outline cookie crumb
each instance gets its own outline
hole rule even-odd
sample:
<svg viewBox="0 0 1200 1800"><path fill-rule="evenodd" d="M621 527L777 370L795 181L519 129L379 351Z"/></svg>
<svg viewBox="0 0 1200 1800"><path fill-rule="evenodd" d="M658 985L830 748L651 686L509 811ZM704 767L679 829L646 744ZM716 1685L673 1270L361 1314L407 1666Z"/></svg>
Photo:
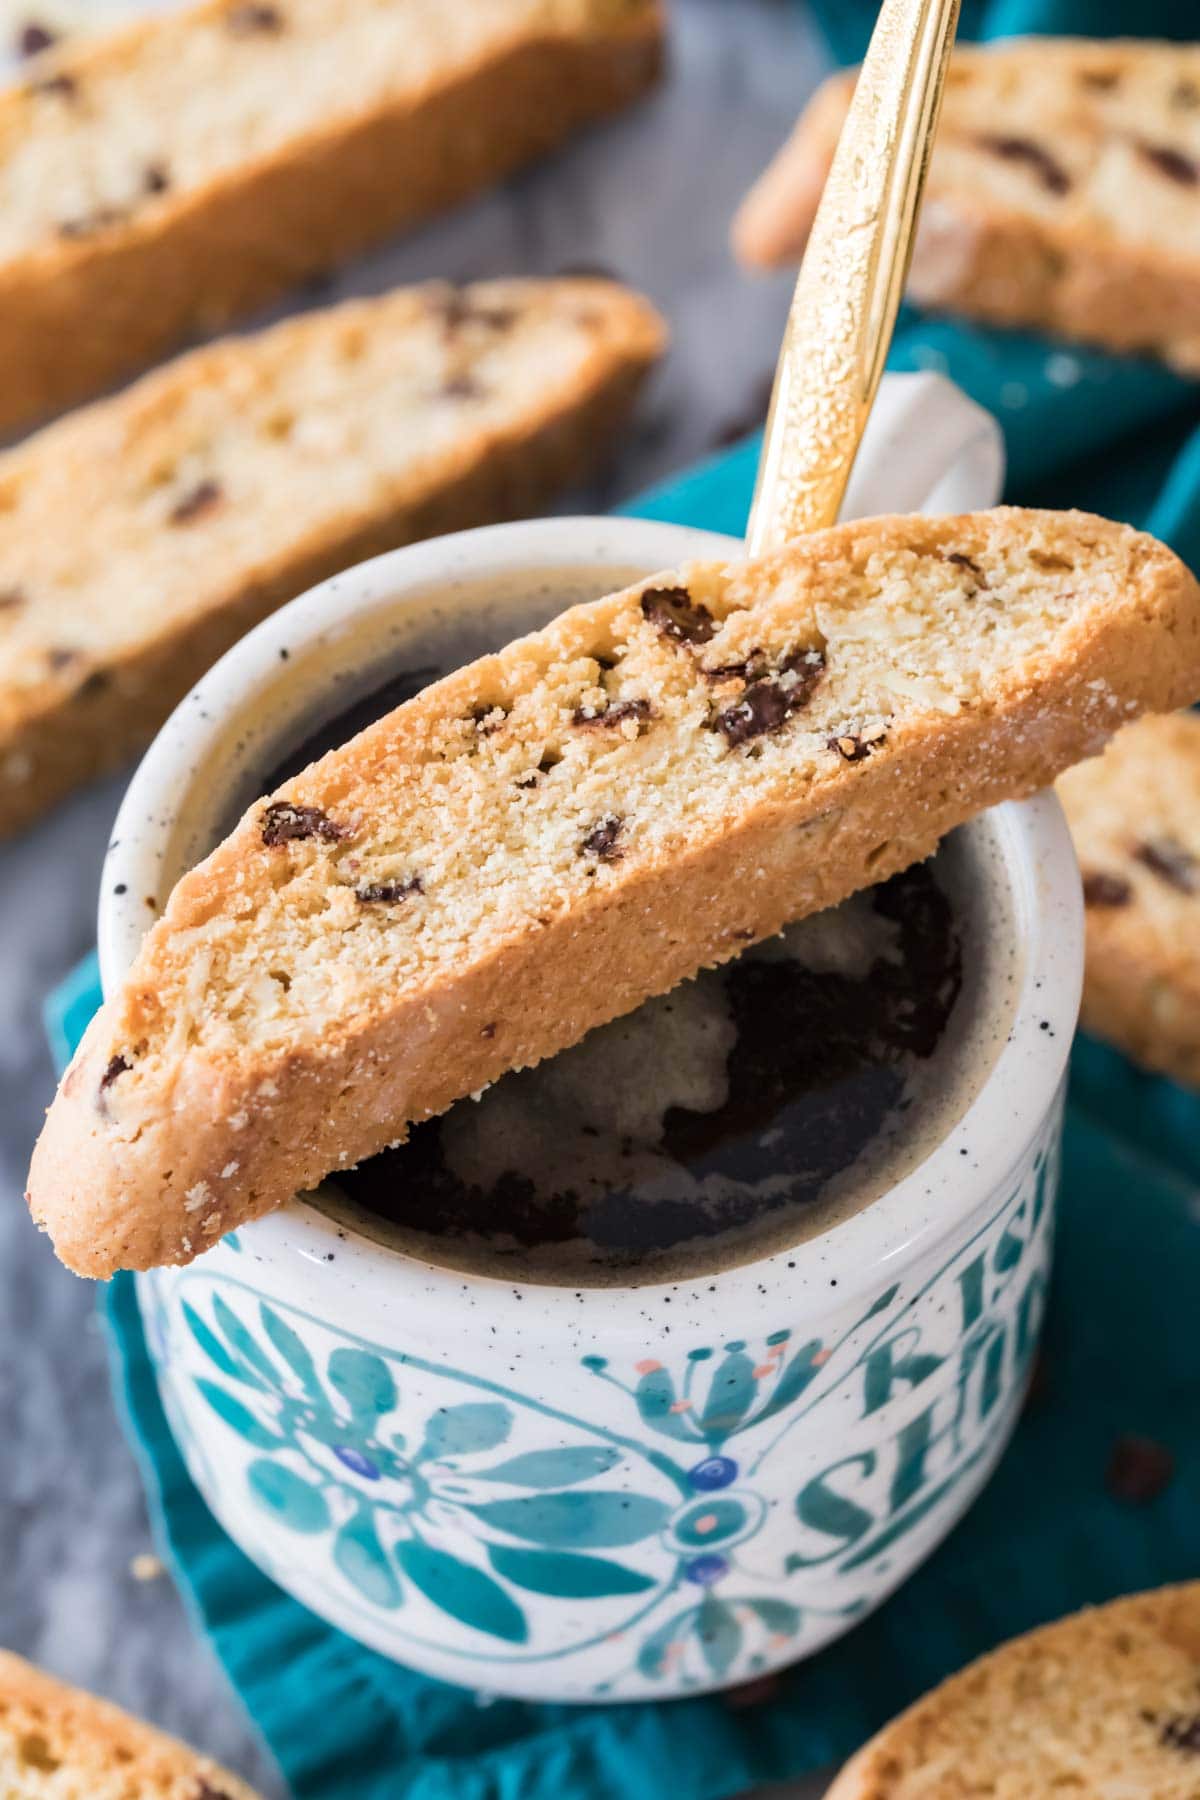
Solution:
<svg viewBox="0 0 1200 1800"><path fill-rule="evenodd" d="M1119 908L1131 903L1133 896L1132 884L1122 876L1104 871L1085 871L1083 875L1083 894L1085 906L1092 908Z"/></svg>

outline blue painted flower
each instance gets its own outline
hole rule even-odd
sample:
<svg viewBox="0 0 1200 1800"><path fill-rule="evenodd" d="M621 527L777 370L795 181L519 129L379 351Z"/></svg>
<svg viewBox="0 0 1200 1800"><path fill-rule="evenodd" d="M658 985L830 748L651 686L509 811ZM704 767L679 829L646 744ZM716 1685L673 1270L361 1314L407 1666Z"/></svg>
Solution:
<svg viewBox="0 0 1200 1800"><path fill-rule="evenodd" d="M627 1447L595 1438L493 1457L514 1433L515 1407L492 1395L436 1406L408 1436L397 1428L407 1417L389 1359L369 1347L340 1343L319 1367L310 1335L290 1324L280 1309L259 1302L257 1330L217 1292L208 1318L184 1299L182 1316L214 1373L196 1376L196 1388L225 1424L257 1452L245 1470L254 1503L292 1532L328 1537L331 1563L358 1595L380 1609L397 1610L415 1592L444 1617L495 1640L524 1645L531 1636L522 1596L533 1595L575 1603L636 1597L641 1610L662 1579L609 1552L660 1541L673 1516L669 1502L652 1494L600 1485L603 1477L627 1463ZM689 1491L682 1471L669 1471L680 1494Z"/></svg>
<svg viewBox="0 0 1200 1800"><path fill-rule="evenodd" d="M738 1465L732 1458L721 1455L706 1458L694 1465L688 1472L688 1478L693 1488L703 1492L715 1491L728 1486L737 1478Z"/></svg>
<svg viewBox="0 0 1200 1800"><path fill-rule="evenodd" d="M709 1553L695 1557L684 1565L683 1573L686 1580L698 1586L709 1587L720 1581L729 1571L729 1561L721 1554Z"/></svg>
<svg viewBox="0 0 1200 1800"><path fill-rule="evenodd" d="M333 1445L332 1449L335 1457L352 1472L367 1480L376 1481L380 1479L380 1471L377 1465L366 1455L351 1445Z"/></svg>

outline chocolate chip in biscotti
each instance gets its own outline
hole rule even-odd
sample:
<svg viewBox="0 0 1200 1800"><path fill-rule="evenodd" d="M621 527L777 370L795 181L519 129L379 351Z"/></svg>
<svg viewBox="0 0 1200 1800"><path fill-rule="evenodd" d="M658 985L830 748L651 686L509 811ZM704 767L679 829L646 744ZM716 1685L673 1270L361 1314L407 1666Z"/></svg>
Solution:
<svg viewBox="0 0 1200 1800"><path fill-rule="evenodd" d="M58 40L58 34L51 28L35 20L29 20L22 25L17 34L16 46L18 55L27 58L37 55L53 46Z"/></svg>
<svg viewBox="0 0 1200 1800"><path fill-rule="evenodd" d="M57 228L59 236L66 240L76 240L90 237L125 221L128 216L124 209L112 206L99 207L92 213L61 221Z"/></svg>
<svg viewBox="0 0 1200 1800"><path fill-rule="evenodd" d="M1148 1504L1159 1496L1172 1481L1175 1471L1175 1458L1169 1449L1151 1438L1131 1434L1119 1437L1113 1445L1106 1472L1106 1487L1113 1498L1132 1505Z"/></svg>
<svg viewBox="0 0 1200 1800"><path fill-rule="evenodd" d="M99 1088L102 1093L123 1073L128 1071L131 1065L127 1058L122 1054L117 1053L111 1058L104 1071L99 1084Z"/></svg>
<svg viewBox="0 0 1200 1800"><path fill-rule="evenodd" d="M619 840L624 828L624 819L617 815L609 814L595 825L582 841L579 852L605 863L612 863L620 860L624 852Z"/></svg>
<svg viewBox="0 0 1200 1800"><path fill-rule="evenodd" d="M1037 176L1041 184L1047 191L1057 195L1065 195L1072 185L1069 175L1049 152L1034 140L1013 136L983 134L976 140L981 148L1004 160L1023 163Z"/></svg>
<svg viewBox="0 0 1200 1800"><path fill-rule="evenodd" d="M72 99L78 94L78 85L74 77L63 71L36 80L30 83L28 91L31 95L42 96L55 96L65 99Z"/></svg>
<svg viewBox="0 0 1200 1800"><path fill-rule="evenodd" d="M262 842L268 847L277 847L293 841L318 840L330 843L336 842L346 836L345 829L337 824L320 808L286 802L276 802L268 805L262 814L261 823Z"/></svg>
<svg viewBox="0 0 1200 1800"><path fill-rule="evenodd" d="M1102 92L1113 91L1119 86L1120 74L1115 70L1082 70L1078 78L1081 86L1092 91Z"/></svg>
<svg viewBox="0 0 1200 1800"><path fill-rule="evenodd" d="M168 516L169 524L176 526L190 524L214 511L224 498L222 486L215 480L208 478L199 482L176 502Z"/></svg>
<svg viewBox="0 0 1200 1800"><path fill-rule="evenodd" d="M471 372L459 372L445 378L438 392L442 398L458 400L478 399L482 397L486 391L478 379Z"/></svg>
<svg viewBox="0 0 1200 1800"><path fill-rule="evenodd" d="M783 661L775 671L751 681L738 700L720 711L713 722L731 747L737 747L757 737L775 732L807 704L825 669L825 658L819 650L811 649L797 652Z"/></svg>
<svg viewBox="0 0 1200 1800"><path fill-rule="evenodd" d="M882 745L886 735L886 727L879 725L859 734L849 732L835 735L827 738L827 748L838 753L845 761L853 763L864 760Z"/></svg>
<svg viewBox="0 0 1200 1800"><path fill-rule="evenodd" d="M716 625L707 607L694 600L686 588L675 586L651 588L643 592L640 603L643 615L663 635L682 643L700 645L709 642L715 633Z"/></svg>
<svg viewBox="0 0 1200 1800"><path fill-rule="evenodd" d="M149 195L157 195L166 192L171 184L169 174L164 163L155 161L147 164L143 174L143 189Z"/></svg>
<svg viewBox="0 0 1200 1800"><path fill-rule="evenodd" d="M423 880L418 874L400 880L366 885L355 890L355 897L361 905L401 903L410 896L424 894Z"/></svg>
<svg viewBox="0 0 1200 1800"><path fill-rule="evenodd" d="M1133 896L1132 885L1124 876L1105 871L1085 871L1083 875L1083 896L1085 906L1098 909L1111 909L1123 907L1131 903Z"/></svg>
<svg viewBox="0 0 1200 1800"><path fill-rule="evenodd" d="M1200 1713L1189 1716L1175 1716L1163 1722L1159 1740L1165 1747L1179 1751L1187 1755L1200 1756Z"/></svg>
<svg viewBox="0 0 1200 1800"><path fill-rule="evenodd" d="M515 308L510 306L488 305L459 288L451 288L448 293L439 295L431 301L431 306L441 319L446 336L452 337L465 326L475 323L500 332L512 325L518 316Z"/></svg>
<svg viewBox="0 0 1200 1800"><path fill-rule="evenodd" d="M278 6L267 3L245 3L234 5L226 16L225 22L228 29L236 36L277 35L283 31L285 23L283 12Z"/></svg>
<svg viewBox="0 0 1200 1800"><path fill-rule="evenodd" d="M1137 861L1177 891L1189 895L1200 893L1200 861L1172 836L1143 841L1134 847L1133 854Z"/></svg>
<svg viewBox="0 0 1200 1800"><path fill-rule="evenodd" d="M572 725L579 729L618 727L624 720L647 721L653 717L653 709L649 701L642 697L611 702L598 709L582 706L576 709L572 716Z"/></svg>
<svg viewBox="0 0 1200 1800"><path fill-rule="evenodd" d="M501 706L485 706L481 705L472 710L471 719L478 735L485 737L491 735L502 727L508 716L507 711Z"/></svg>
<svg viewBox="0 0 1200 1800"><path fill-rule="evenodd" d="M708 685L715 686L735 680L745 684L767 672L759 650L753 650L748 657L740 661L708 667L700 666L699 673Z"/></svg>
<svg viewBox="0 0 1200 1800"><path fill-rule="evenodd" d="M109 1117L108 1091L119 1077L133 1066L124 1054L115 1054L109 1061L102 1074L96 1090L96 1109L103 1118Z"/></svg>
<svg viewBox="0 0 1200 1800"><path fill-rule="evenodd" d="M1200 185L1200 164L1173 147L1143 142L1137 145L1141 156L1164 177L1182 186L1192 187Z"/></svg>
<svg viewBox="0 0 1200 1800"><path fill-rule="evenodd" d="M951 565L965 570L973 579L974 585L971 590L970 597L988 588L989 584L985 574L980 565L970 556L961 552L951 551L942 553L943 560Z"/></svg>
<svg viewBox="0 0 1200 1800"><path fill-rule="evenodd" d="M0 590L0 613L16 611L26 604L27 597L23 589L17 586L11 586Z"/></svg>
<svg viewBox="0 0 1200 1800"><path fill-rule="evenodd" d="M1183 79L1176 84L1171 93L1170 102L1173 107L1181 111L1191 111L1200 107L1200 86L1188 79Z"/></svg>

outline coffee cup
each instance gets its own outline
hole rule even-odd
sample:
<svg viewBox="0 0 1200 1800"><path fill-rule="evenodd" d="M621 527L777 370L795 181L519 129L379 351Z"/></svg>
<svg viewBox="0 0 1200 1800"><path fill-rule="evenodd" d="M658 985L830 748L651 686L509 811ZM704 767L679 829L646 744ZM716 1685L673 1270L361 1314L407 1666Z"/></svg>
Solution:
<svg viewBox="0 0 1200 1800"><path fill-rule="evenodd" d="M1011 904L1014 978L997 1050L975 1092L927 1155L863 1208L798 1244L682 1278L566 1286L427 1260L305 1198L229 1236L188 1267L139 1276L139 1297L165 1408L193 1478L225 1529L272 1578L322 1617L385 1654L441 1679L518 1697L580 1701L669 1697L737 1683L812 1653L849 1629L919 1565L973 1500L1003 1450L1020 1411L1044 1302L1052 1239L1065 1066L1080 995L1082 922L1077 868L1059 805L1050 795L995 810L988 822ZM104 986L113 991L170 885L260 790L265 772L396 670L414 619L442 596L464 656L487 647L483 599L500 584L524 583L535 611L692 559L736 557L737 541L644 520L574 518L487 528L398 550L326 583L271 617L215 666L165 727L131 784L105 870L99 929ZM1001 470L995 427L948 384L926 377L886 380L848 503L854 508L988 505Z"/></svg>

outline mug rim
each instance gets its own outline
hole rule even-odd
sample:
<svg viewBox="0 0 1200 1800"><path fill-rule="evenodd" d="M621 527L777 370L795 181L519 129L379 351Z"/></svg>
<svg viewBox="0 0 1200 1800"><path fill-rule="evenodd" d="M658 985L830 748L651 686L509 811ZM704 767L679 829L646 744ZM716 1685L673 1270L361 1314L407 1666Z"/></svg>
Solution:
<svg viewBox="0 0 1200 1800"><path fill-rule="evenodd" d="M642 1338L648 1312L683 1291L703 1288L732 1333L775 1298L794 1307L839 1301L901 1271L964 1225L999 1190L1038 1132L1063 1080L1082 989L1083 915L1078 866L1064 815L1052 792L992 810L1024 953L1008 1037L963 1115L907 1175L847 1219L788 1249L696 1277L628 1285L614 1282L578 1288L438 1265L353 1227L342 1211L327 1213L300 1198L237 1231L257 1260L325 1270L347 1295L368 1287L385 1306L399 1305L408 1318L441 1316L468 1289L479 1296L492 1323L528 1318L532 1306L548 1333L578 1334L582 1303L604 1307L606 1334ZM644 564L645 574L695 558L725 560L745 554L740 540L688 526L612 515L583 515L487 526L401 547L327 580L270 615L213 666L176 710L146 753L121 806L102 876L98 932L105 993L122 978L151 919L140 896L157 891L173 823L185 792L202 782L208 757L227 736L230 712L279 679L280 651L344 635L348 622L386 615L459 575Z"/></svg>

